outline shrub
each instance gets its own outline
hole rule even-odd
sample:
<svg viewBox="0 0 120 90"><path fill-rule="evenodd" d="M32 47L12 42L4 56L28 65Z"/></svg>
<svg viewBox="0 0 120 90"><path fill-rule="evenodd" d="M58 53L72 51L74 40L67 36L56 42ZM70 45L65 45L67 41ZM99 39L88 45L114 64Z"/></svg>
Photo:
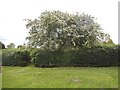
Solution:
<svg viewBox="0 0 120 90"><path fill-rule="evenodd" d="M75 57L73 61L72 59L72 63L76 64L73 66L117 66L118 64L118 55L117 48L102 47L97 47L95 48L90 48L92 49L88 48L89 49L82 51L84 50L80 51L79 51L75 53Z"/></svg>
<svg viewBox="0 0 120 90"><path fill-rule="evenodd" d="M1 51L3 52L1 53L2 55L2 65L5 66L27 66L30 62L31 59L29 55L29 52L25 50L13 49L6 49Z"/></svg>
<svg viewBox="0 0 120 90"><path fill-rule="evenodd" d="M61 66L75 66L73 67L80 66L116 66L120 65L120 63L118 61L118 54L120 54L120 47L119 50L117 46L108 47L100 46L96 46L98 47L88 48L81 48L77 50L63 51L44 51L38 50L34 56L35 66L38 67L46 67L59 66L63 67Z"/></svg>
<svg viewBox="0 0 120 90"><path fill-rule="evenodd" d="M57 66L62 66L57 63L59 62L60 64L61 59L60 61L61 57L59 56L58 58L58 52L52 51L38 51L35 55L34 62L35 60L35 66L38 67L52 67L56 65ZM60 52L60 54L61 54L61 53Z"/></svg>

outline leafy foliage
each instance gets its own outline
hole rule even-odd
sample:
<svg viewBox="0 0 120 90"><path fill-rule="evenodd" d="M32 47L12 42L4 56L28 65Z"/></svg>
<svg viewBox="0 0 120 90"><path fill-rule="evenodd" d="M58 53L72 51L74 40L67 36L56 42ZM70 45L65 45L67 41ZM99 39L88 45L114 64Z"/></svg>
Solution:
<svg viewBox="0 0 120 90"><path fill-rule="evenodd" d="M11 49L6 49L1 51L3 52L1 53L0 54L2 54L2 65L5 66L27 66L30 62L31 59L29 55L29 52L25 50Z"/></svg>
<svg viewBox="0 0 120 90"><path fill-rule="evenodd" d="M1 42L0 43L0 49L5 49L5 45Z"/></svg>
<svg viewBox="0 0 120 90"><path fill-rule="evenodd" d="M60 67L65 66L72 66L76 67L77 65L77 67L82 66L116 66L120 65L120 63L118 61L118 52L120 52L120 51L117 46L111 47L104 47L96 46L98 47L90 48L81 48L77 50L65 51L42 51L40 50L39 52L37 51L34 57L35 57L35 66L39 67L46 66L44 67L60 66Z"/></svg>
<svg viewBox="0 0 120 90"><path fill-rule="evenodd" d="M96 21L95 18L90 15L75 13L77 14L72 14L66 13L59 11L46 11L42 13L41 14L38 19L34 19L34 20L27 19L28 23L27 22L26 27L30 30L29 32L29 36L26 38L29 40L28 44L32 47L40 47L46 50L54 50L70 47L84 47L82 46L90 47L95 46L100 43L102 43L103 38L105 34L100 30L102 30L100 26Z"/></svg>
<svg viewBox="0 0 120 90"><path fill-rule="evenodd" d="M13 43L9 43L11 44L7 45L7 48L15 48L15 44Z"/></svg>
<svg viewBox="0 0 120 90"><path fill-rule="evenodd" d="M24 44L22 45L18 45L17 48L20 49L26 49L28 47Z"/></svg>
<svg viewBox="0 0 120 90"><path fill-rule="evenodd" d="M90 48L79 48L75 50L68 50L70 51L64 50L66 51L60 50L62 51L57 50L53 51L49 50L43 50L34 48L25 50L26 49L4 49L0 51L0 56L2 56L2 62L3 66L26 66L32 61L35 66L38 67L63 67L70 66L68 67L75 66L73 67L88 66L119 66L120 64L118 60L119 60L120 48L119 44L118 46L98 46Z"/></svg>

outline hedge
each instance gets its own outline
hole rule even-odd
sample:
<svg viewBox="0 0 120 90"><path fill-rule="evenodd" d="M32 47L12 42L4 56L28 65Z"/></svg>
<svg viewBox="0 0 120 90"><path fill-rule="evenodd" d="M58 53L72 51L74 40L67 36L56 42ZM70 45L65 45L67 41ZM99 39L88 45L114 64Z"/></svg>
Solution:
<svg viewBox="0 0 120 90"><path fill-rule="evenodd" d="M2 54L2 65L5 66L27 66L31 62L31 58L34 63L33 64L37 67L63 67L67 66L71 67L71 66L75 67L86 66L120 66L120 62L118 61L120 57L120 46L104 47L106 46L96 46L98 47L90 48L80 48L75 50L63 51L45 51L38 49L30 49L26 50L18 49L5 49L0 52L0 57Z"/></svg>
<svg viewBox="0 0 120 90"><path fill-rule="evenodd" d="M62 67L67 66L72 66L76 67L83 66L116 66L120 65L120 63L118 61L118 54L120 54L120 47L118 46L110 47L106 47L98 46L100 47L88 48L82 48L77 50L65 51L44 51L38 50L34 55L34 63L36 67L52 67L57 66L55 67L60 66Z"/></svg>
<svg viewBox="0 0 120 90"><path fill-rule="evenodd" d="M13 49L6 49L2 50L2 54L1 52L2 56L2 65L5 66L27 66L30 62L31 59L30 54L27 50Z"/></svg>
<svg viewBox="0 0 120 90"><path fill-rule="evenodd" d="M70 65L67 63L71 60L66 58L68 58L67 55L69 54L64 54L64 52L56 51L41 51L39 52L38 52L34 55L36 55L34 59L35 65L37 67L48 67L61 66L65 66Z"/></svg>
<svg viewBox="0 0 120 90"><path fill-rule="evenodd" d="M76 54L72 56L76 57L72 60L72 62L74 65L72 66L118 66L118 53L117 48L104 48L100 47L98 48L99 47L96 48L88 49L84 51L80 51L73 53Z"/></svg>

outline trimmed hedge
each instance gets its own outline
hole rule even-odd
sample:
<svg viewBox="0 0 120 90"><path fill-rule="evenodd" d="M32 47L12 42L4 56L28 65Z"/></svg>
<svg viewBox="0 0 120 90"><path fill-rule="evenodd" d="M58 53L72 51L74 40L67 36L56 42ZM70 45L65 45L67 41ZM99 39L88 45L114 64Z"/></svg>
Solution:
<svg viewBox="0 0 120 90"><path fill-rule="evenodd" d="M96 46L98 47L90 48L80 48L76 50L62 51L45 51L38 49L30 49L26 50L18 49L3 49L2 52L0 50L0 56L2 56L2 65L5 66L28 66L31 61L35 63L32 63L37 67L63 67L67 66L71 67L71 66L75 67L86 66L120 66L120 62L118 62L118 61L120 57L120 46L104 47L106 46Z"/></svg>
<svg viewBox="0 0 120 90"><path fill-rule="evenodd" d="M43 51L39 50L33 55L35 55L34 58L34 62L36 67L47 67L62 66L60 67L68 66L72 66L76 67L83 66L116 66L120 65L120 63L118 61L118 54L120 54L120 47L116 46L112 47L105 47L97 46L99 47L89 48L84 48L76 50L66 51Z"/></svg>
<svg viewBox="0 0 120 90"><path fill-rule="evenodd" d="M66 62L70 62L68 61L70 60L62 56L66 55L62 52L58 51L41 51L39 52L38 52L34 55L36 55L34 59L35 65L37 67L48 67L61 66L66 66L69 64Z"/></svg>
<svg viewBox="0 0 120 90"><path fill-rule="evenodd" d="M72 60L72 63L74 63L73 67L74 66L118 66L118 55L117 48L111 48L107 47L105 48L101 47L97 47L97 48L88 49L84 51L80 51L73 53L76 54L72 56L76 57Z"/></svg>
<svg viewBox="0 0 120 90"><path fill-rule="evenodd" d="M15 49L6 49L2 50L2 54L1 52L2 56L2 65L5 66L27 66L30 62L31 58L30 57L30 53L29 52L25 50Z"/></svg>

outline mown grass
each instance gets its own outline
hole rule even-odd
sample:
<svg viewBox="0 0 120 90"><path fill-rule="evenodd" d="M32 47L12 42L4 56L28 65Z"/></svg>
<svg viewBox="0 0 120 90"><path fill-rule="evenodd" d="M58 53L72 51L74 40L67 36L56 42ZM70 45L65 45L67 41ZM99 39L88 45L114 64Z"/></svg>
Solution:
<svg viewBox="0 0 120 90"><path fill-rule="evenodd" d="M0 72L0 90L2 89L2 74Z"/></svg>
<svg viewBox="0 0 120 90"><path fill-rule="evenodd" d="M116 67L69 67L45 68L36 68L32 66L24 67L15 67L3 66L2 69L3 76L2 77L2 87L5 88L118 88L118 68Z"/></svg>

